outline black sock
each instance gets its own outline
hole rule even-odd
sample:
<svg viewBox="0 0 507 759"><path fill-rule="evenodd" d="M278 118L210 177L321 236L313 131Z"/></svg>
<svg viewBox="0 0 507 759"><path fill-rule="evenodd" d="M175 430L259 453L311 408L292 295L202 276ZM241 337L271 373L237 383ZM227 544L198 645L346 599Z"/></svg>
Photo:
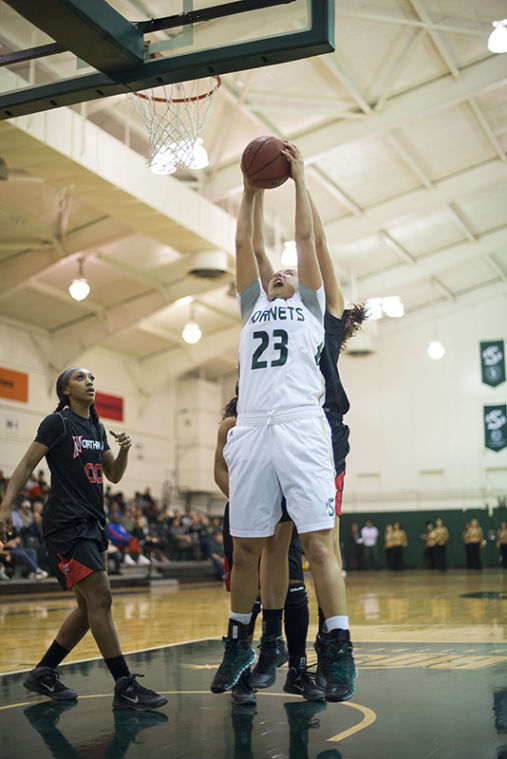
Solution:
<svg viewBox="0 0 507 759"><path fill-rule="evenodd" d="M60 645L56 640L54 640L40 661L36 666L46 666L55 669L68 654L69 650Z"/></svg>
<svg viewBox="0 0 507 759"><path fill-rule="evenodd" d="M234 619L229 618L227 637L233 640L241 640L248 639L249 635L249 624L244 624Z"/></svg>
<svg viewBox="0 0 507 759"><path fill-rule="evenodd" d="M253 636L255 629L256 620L261 610L261 605L260 598L257 598L252 609L252 614L251 619L249 625L249 637Z"/></svg>
<svg viewBox="0 0 507 759"><path fill-rule="evenodd" d="M319 606L318 611L318 630L319 634L322 633L325 621L325 617L323 612L321 608Z"/></svg>
<svg viewBox="0 0 507 759"><path fill-rule="evenodd" d="M263 635L280 637L282 633L282 619L283 609L263 609L262 614L263 614L262 629Z"/></svg>
<svg viewBox="0 0 507 759"><path fill-rule="evenodd" d="M306 665L306 643L309 620L309 615L308 606L293 608L289 607L285 609L284 620L284 625L285 633L289 655L289 667L298 667Z"/></svg>
<svg viewBox="0 0 507 759"><path fill-rule="evenodd" d="M127 665L123 655L119 654L121 655L112 658L104 659L104 661L111 673L115 681L124 676L130 675L130 671Z"/></svg>

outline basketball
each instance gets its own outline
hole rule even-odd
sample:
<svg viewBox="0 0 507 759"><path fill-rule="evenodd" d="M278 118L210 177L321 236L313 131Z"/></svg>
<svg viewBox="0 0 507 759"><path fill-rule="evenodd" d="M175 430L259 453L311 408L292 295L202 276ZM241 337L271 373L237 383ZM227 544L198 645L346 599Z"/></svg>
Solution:
<svg viewBox="0 0 507 759"><path fill-rule="evenodd" d="M266 189L278 187L289 178L291 170L290 163L281 152L285 147L285 141L273 136L260 136L249 143L242 154L241 169L252 183L259 187Z"/></svg>

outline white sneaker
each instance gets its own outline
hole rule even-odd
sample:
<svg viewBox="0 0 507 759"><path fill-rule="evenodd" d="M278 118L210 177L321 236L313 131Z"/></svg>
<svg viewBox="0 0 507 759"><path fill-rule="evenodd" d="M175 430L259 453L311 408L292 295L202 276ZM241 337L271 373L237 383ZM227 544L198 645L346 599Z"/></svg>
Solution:
<svg viewBox="0 0 507 759"><path fill-rule="evenodd" d="M36 580L40 580L44 579L48 577L48 572L45 571L39 568L38 568L35 573L35 578Z"/></svg>
<svg viewBox="0 0 507 759"><path fill-rule="evenodd" d="M347 576L347 571L343 569L342 572L342 577L344 580Z"/></svg>
<svg viewBox="0 0 507 759"><path fill-rule="evenodd" d="M130 566L134 566L137 564L136 563L132 557L128 554L127 553L124 557L123 562L125 565Z"/></svg>
<svg viewBox="0 0 507 759"><path fill-rule="evenodd" d="M0 580L4 580L8 581L11 579L6 573L4 568L2 567L0 567Z"/></svg>
<svg viewBox="0 0 507 759"><path fill-rule="evenodd" d="M138 557L137 562L138 565L150 565L151 563L150 559L149 559L145 556L142 554L141 553Z"/></svg>

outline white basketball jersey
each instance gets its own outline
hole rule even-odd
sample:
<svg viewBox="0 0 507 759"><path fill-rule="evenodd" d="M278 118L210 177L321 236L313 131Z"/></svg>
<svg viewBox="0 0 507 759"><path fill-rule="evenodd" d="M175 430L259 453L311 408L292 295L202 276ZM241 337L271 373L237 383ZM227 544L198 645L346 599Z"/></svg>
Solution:
<svg viewBox="0 0 507 759"><path fill-rule="evenodd" d="M239 362L239 396L238 413L259 414L283 411L296 411L301 407L319 407L323 401L324 383L319 367L319 359L324 339L323 316L320 320L304 303L299 292L286 300L280 298L270 301L258 281L260 293L252 308L247 311L240 337ZM316 294L322 315L325 305L323 287Z"/></svg>

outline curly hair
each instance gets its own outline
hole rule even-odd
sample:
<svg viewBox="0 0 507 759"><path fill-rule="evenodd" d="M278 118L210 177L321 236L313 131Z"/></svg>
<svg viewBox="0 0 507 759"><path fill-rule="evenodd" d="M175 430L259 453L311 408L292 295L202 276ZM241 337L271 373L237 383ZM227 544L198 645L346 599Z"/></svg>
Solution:
<svg viewBox="0 0 507 759"><path fill-rule="evenodd" d="M347 342L353 336L360 330L362 324L368 317L366 304L362 303L360 304L355 304L344 310L343 315L345 322L344 335L341 347L342 352L344 350Z"/></svg>
<svg viewBox="0 0 507 759"><path fill-rule="evenodd" d="M239 381L237 381L235 387L235 396L228 401L224 408L223 412L222 419L225 419L229 417L237 417L237 407L239 391Z"/></svg>

